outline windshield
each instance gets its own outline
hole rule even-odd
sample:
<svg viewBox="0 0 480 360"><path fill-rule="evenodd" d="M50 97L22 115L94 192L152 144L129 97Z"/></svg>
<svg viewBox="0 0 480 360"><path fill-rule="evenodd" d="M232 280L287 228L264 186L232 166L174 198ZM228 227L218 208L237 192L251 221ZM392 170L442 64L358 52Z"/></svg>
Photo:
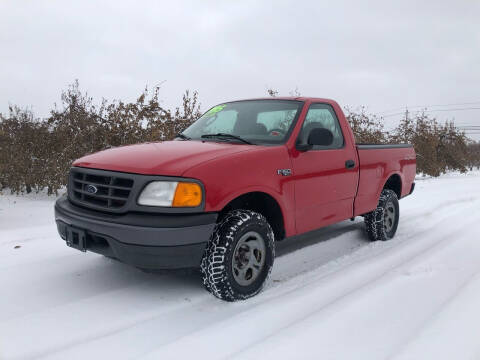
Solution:
<svg viewBox="0 0 480 360"><path fill-rule="evenodd" d="M182 133L192 139L197 139L219 141L240 141L235 136L254 144L277 144L285 142L301 109L303 102L291 100L253 100L232 102L214 106Z"/></svg>

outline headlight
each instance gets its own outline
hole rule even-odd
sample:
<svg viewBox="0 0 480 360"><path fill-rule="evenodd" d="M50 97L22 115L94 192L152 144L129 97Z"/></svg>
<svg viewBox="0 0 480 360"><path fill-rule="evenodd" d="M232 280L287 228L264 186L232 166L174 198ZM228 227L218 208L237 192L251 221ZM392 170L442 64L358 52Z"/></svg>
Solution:
<svg viewBox="0 0 480 360"><path fill-rule="evenodd" d="M155 181L154 181L148 184L142 191L138 200L138 204L142 205L170 207L198 207L202 202L202 191L200 185L196 183L188 182Z"/></svg>

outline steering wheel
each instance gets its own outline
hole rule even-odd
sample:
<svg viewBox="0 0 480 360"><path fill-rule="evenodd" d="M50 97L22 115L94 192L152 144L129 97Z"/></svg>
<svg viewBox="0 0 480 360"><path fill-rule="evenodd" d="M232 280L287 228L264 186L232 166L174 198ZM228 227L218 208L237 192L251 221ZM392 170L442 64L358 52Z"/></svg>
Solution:
<svg viewBox="0 0 480 360"><path fill-rule="evenodd" d="M279 128L274 128L269 131L269 135L276 136L283 136L285 135L285 131Z"/></svg>

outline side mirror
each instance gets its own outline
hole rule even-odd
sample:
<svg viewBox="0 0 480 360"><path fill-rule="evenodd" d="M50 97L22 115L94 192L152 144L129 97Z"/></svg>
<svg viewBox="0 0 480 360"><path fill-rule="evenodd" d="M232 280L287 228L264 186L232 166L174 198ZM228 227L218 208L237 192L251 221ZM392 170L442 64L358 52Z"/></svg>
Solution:
<svg viewBox="0 0 480 360"><path fill-rule="evenodd" d="M323 128L313 128L308 135L307 144L297 144L296 146L297 150L302 151L307 151L313 148L313 146L330 146L333 142L333 134L330 130Z"/></svg>

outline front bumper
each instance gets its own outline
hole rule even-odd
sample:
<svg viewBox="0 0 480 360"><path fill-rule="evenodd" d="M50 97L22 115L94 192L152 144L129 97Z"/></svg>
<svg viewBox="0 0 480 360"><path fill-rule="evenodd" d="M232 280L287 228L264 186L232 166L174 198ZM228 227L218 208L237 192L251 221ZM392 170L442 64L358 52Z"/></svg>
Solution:
<svg viewBox="0 0 480 360"><path fill-rule="evenodd" d="M141 213L112 214L83 208L72 204L66 196L62 196L55 204L55 218L60 236L65 240L67 230L70 226L85 231L85 250L90 251L114 258L120 261L140 268L152 270L161 269L171 269L194 268L199 267L204 250L216 223L217 213L185 214L163 214Z"/></svg>

